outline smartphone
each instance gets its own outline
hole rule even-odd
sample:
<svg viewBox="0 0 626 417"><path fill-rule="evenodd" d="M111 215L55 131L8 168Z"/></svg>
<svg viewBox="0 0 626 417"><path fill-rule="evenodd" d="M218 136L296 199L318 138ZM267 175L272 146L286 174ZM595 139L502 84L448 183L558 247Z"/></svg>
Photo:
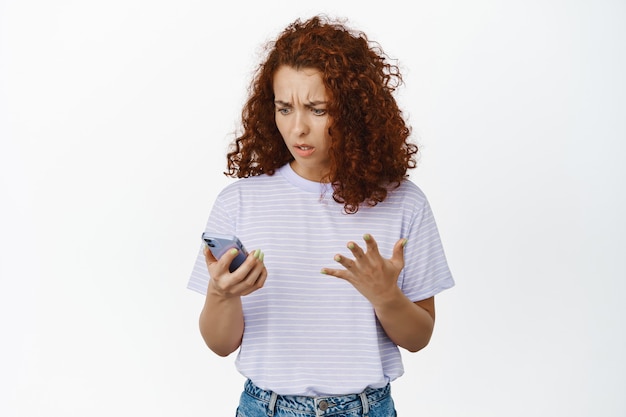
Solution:
<svg viewBox="0 0 626 417"><path fill-rule="evenodd" d="M205 243L216 259L218 259L230 249L234 248L238 249L238 253L229 266L229 271L232 272L236 270L245 260L248 254L240 240L236 236L230 235L224 235L207 232L202 233L202 239Z"/></svg>

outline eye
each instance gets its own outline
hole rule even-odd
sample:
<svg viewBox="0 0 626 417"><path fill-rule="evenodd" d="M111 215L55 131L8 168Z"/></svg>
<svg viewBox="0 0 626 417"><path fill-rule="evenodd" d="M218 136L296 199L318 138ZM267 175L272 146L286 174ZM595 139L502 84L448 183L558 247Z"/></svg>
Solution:
<svg viewBox="0 0 626 417"><path fill-rule="evenodd" d="M276 112L281 114L284 115L288 115L291 111L291 109L290 108L286 108L282 107L280 108L276 108Z"/></svg>
<svg viewBox="0 0 626 417"><path fill-rule="evenodd" d="M315 116L321 116L326 114L326 109L322 109L312 108L311 110Z"/></svg>

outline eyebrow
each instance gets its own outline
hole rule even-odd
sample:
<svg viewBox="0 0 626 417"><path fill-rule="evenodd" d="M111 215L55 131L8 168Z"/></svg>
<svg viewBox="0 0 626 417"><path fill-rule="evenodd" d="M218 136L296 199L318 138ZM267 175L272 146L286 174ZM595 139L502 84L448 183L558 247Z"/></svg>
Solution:
<svg viewBox="0 0 626 417"><path fill-rule="evenodd" d="M329 104L325 101L311 101L304 106L308 107L312 107L320 105L324 105ZM273 102L277 105L279 105L287 107L291 107L293 103L283 101L281 100L276 100Z"/></svg>

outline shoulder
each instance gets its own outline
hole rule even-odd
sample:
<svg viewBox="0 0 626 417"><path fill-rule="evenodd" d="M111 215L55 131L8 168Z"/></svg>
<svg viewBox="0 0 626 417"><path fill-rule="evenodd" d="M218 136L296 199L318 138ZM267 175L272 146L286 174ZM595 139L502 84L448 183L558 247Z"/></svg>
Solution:
<svg viewBox="0 0 626 417"><path fill-rule="evenodd" d="M258 176L237 179L225 186L217 195L216 202L221 205L233 205L237 206L245 203L250 204L254 204L260 201L280 201L286 195L285 190L286 185L283 177L279 174L269 175L263 174Z"/></svg>
<svg viewBox="0 0 626 417"><path fill-rule="evenodd" d="M418 198L426 198L425 194L421 188L414 182L410 179L406 179L401 182L399 187L397 189L402 192L409 196L412 196Z"/></svg>
<svg viewBox="0 0 626 417"><path fill-rule="evenodd" d="M238 193L242 191L257 190L261 188L270 188L275 187L285 180L280 175L276 174L270 175L264 174L256 176L238 179L227 185L223 188L220 194L228 195L229 194Z"/></svg>
<svg viewBox="0 0 626 417"><path fill-rule="evenodd" d="M395 188L391 188L388 195L388 199L400 204L412 206L418 209L428 205L428 201L426 195L419 186L409 179L406 179L401 182L399 186Z"/></svg>

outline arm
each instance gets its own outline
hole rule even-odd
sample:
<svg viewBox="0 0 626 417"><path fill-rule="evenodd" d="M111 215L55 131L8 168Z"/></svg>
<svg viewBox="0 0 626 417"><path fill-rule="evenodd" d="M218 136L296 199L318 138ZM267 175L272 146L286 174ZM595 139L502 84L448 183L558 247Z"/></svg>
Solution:
<svg viewBox="0 0 626 417"><path fill-rule="evenodd" d="M406 239L399 240L394 247L392 258L384 259L380 254L374 238L366 233L364 237L367 247L366 253L355 242L349 242L348 247L354 256L354 260L338 255L334 259L346 269L342 270L324 268L321 272L344 279L349 282L370 301L383 328L391 340L400 346L412 352L420 350L428 344L434 328L435 314L434 297L413 303L405 296L397 285L397 279L404 265L403 252Z"/></svg>
<svg viewBox="0 0 626 417"><path fill-rule="evenodd" d="M251 252L245 262L231 274L228 270L228 266L237 254L236 250L224 254L219 261L215 259L209 250L205 248L204 252L210 277L204 306L199 319L200 332L206 344L212 351L221 356L227 356L240 346L244 329L244 321L241 297L249 294L261 288L267 276L267 272L263 264L263 255L260 250Z"/></svg>
<svg viewBox="0 0 626 417"><path fill-rule="evenodd" d="M435 312L434 297L413 303L396 287L397 289L393 296L379 302L379 304L374 306L376 314L383 328L391 340L398 345L412 352L416 352L424 348L429 342L434 328L435 316Z"/></svg>

